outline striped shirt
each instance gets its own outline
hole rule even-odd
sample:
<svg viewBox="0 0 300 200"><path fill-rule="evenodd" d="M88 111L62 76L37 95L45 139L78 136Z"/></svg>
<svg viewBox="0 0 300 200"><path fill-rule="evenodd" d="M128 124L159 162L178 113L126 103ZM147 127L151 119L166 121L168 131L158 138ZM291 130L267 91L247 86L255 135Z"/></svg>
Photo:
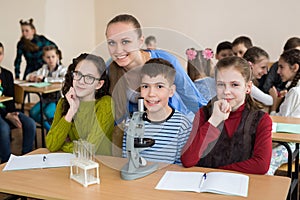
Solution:
<svg viewBox="0 0 300 200"><path fill-rule="evenodd" d="M161 122L152 122L146 118L145 123L145 129L144 138L151 138L155 140L155 144L151 147L144 150L140 152L140 156L144 158L148 161L155 162L161 162L173 164L181 164L180 155L181 157L181 151L187 140L191 131L192 124L184 115L174 109L171 114L165 121ZM127 157L126 146L126 136L127 134L125 129L122 148L123 152L123 157Z"/></svg>

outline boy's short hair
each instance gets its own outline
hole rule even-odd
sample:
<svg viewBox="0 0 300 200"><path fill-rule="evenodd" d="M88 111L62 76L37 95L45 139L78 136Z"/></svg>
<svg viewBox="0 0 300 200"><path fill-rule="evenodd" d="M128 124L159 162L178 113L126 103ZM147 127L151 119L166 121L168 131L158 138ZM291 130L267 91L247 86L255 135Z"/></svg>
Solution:
<svg viewBox="0 0 300 200"><path fill-rule="evenodd" d="M2 47L4 50L4 47L2 43L0 41L0 49Z"/></svg>
<svg viewBox="0 0 300 200"><path fill-rule="evenodd" d="M226 49L232 50L232 43L228 41L226 41L219 43L217 46L216 50L216 54L220 53L222 50L228 50Z"/></svg>
<svg viewBox="0 0 300 200"><path fill-rule="evenodd" d="M239 36L241 37L237 37L232 43L232 46L235 46L240 44L244 44L247 49L253 46L252 42L250 38L246 36Z"/></svg>
<svg viewBox="0 0 300 200"><path fill-rule="evenodd" d="M289 38L286 42L284 46L284 51L296 48L300 46L300 38L298 37L291 37L293 38Z"/></svg>
<svg viewBox="0 0 300 200"><path fill-rule="evenodd" d="M155 76L161 75L165 78L166 78L170 85L173 85L175 80L176 71L174 67L171 63L166 60L159 58L153 58L155 59L151 59L145 63L141 70L141 78L146 75L147 75L152 78L153 77L157 77Z"/></svg>
<svg viewBox="0 0 300 200"><path fill-rule="evenodd" d="M145 44L148 45L153 41L154 42L156 42L156 38L153 36L152 35L148 36L145 40Z"/></svg>

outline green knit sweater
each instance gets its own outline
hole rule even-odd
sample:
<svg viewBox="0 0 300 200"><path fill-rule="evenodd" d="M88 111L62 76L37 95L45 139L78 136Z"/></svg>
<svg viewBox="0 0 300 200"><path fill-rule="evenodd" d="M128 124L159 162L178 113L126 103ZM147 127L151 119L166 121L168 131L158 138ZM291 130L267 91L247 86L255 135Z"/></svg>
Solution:
<svg viewBox="0 0 300 200"><path fill-rule="evenodd" d="M112 100L110 96L105 96L95 101L86 101L88 102L81 101L78 110L76 114L71 122L66 121L62 113L62 102L66 100L62 97L58 102L52 126L46 137L46 145L48 149L52 152L61 150L65 152L73 152L73 140L83 139L95 145L96 154L107 155L111 155L111 147L112 133L114 125L113 106Z"/></svg>

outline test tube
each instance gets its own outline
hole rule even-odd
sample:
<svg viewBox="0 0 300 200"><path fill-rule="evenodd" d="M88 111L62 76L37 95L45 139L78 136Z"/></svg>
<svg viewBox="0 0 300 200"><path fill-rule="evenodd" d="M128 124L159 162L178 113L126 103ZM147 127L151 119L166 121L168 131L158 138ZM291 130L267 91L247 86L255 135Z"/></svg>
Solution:
<svg viewBox="0 0 300 200"><path fill-rule="evenodd" d="M79 153L80 159L81 161L84 157L84 153L82 144L82 140L80 138L79 143Z"/></svg>
<svg viewBox="0 0 300 200"><path fill-rule="evenodd" d="M78 141L73 141L73 153L75 156L75 158L78 158L79 157L78 153L79 155L78 149L79 151L78 146Z"/></svg>
<svg viewBox="0 0 300 200"><path fill-rule="evenodd" d="M94 144L90 144L90 150L91 156L90 160L94 160L95 154L95 145Z"/></svg>

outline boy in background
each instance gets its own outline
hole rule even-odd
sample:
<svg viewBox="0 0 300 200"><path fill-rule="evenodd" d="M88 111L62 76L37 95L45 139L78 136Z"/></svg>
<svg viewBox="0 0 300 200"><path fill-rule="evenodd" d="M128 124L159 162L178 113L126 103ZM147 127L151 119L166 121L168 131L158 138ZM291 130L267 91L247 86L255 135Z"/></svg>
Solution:
<svg viewBox="0 0 300 200"><path fill-rule="evenodd" d="M151 36L153 35L149 36L145 39L146 50L147 49L152 50L157 49L157 42L155 36Z"/></svg>
<svg viewBox="0 0 300 200"><path fill-rule="evenodd" d="M248 49L253 46L252 42L250 38L245 36L239 36L241 37L237 37L232 43L232 49L234 53L234 55L238 56L239 57L243 57L244 54L247 50Z"/></svg>
<svg viewBox="0 0 300 200"><path fill-rule="evenodd" d="M222 42L217 45L215 58L217 59L215 60L219 60L223 58L233 56L234 54L232 48L232 43L228 41L223 41L225 42Z"/></svg>
<svg viewBox="0 0 300 200"><path fill-rule="evenodd" d="M14 99L9 101L3 102L0 108L0 163L7 162L10 156L11 152L11 129L16 128L21 128L23 133L22 154L28 153L32 150L36 132L36 125L33 119L32 119L23 113L16 110L15 103ZM2 88L2 94L5 96L12 97L14 98L14 85L13 74L8 70L0 66L0 81ZM0 41L0 65L4 57L4 47Z"/></svg>
<svg viewBox="0 0 300 200"><path fill-rule="evenodd" d="M168 105L168 99L174 95L176 88L174 84L175 76L176 72L172 64L165 60L159 58L155 59L151 59L141 68L141 87L140 85L141 95L144 99L144 104L146 108L144 120L145 122L145 129L144 138L151 138L155 140L155 144L151 147L139 153L142 157L149 161L156 162L161 162L173 164L181 164L180 157L182 148L188 139L191 129L191 122L182 114ZM123 157L127 157L126 152L126 129L125 131L123 141Z"/></svg>
<svg viewBox="0 0 300 200"><path fill-rule="evenodd" d="M269 93L269 91L274 85L280 95L284 96L287 82L282 82L280 75L277 73L278 69L278 61L271 66L266 77L266 79L264 83L260 89L262 89L265 93ZM290 37L286 42L284 46L283 51L286 51L292 49L299 49L300 51L300 38L298 37ZM282 91L282 94L279 93Z"/></svg>

